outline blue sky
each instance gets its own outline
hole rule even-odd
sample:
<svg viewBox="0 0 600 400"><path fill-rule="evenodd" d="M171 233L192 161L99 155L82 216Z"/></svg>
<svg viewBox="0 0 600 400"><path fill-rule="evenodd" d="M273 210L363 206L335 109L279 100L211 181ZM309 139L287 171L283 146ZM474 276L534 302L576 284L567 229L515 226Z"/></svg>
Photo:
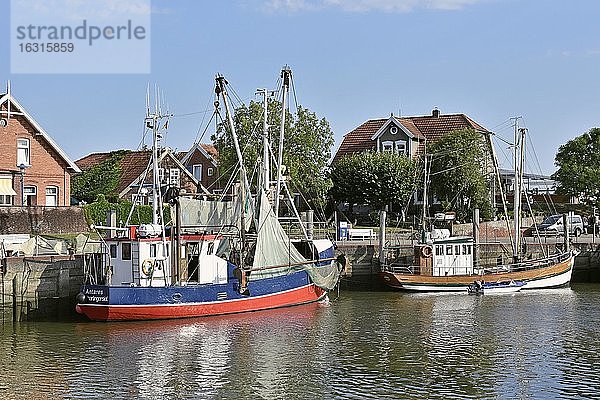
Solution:
<svg viewBox="0 0 600 400"><path fill-rule="evenodd" d="M74 160L92 152L138 147L147 85L159 84L172 113L180 116L172 119L166 144L183 151L197 138L205 110L211 106L215 73L223 73L243 100L252 100L258 87L274 88L281 67L287 63L293 70L298 102L329 121L335 134L336 149L344 134L368 119L398 115L426 115L436 106L444 113L464 113L504 138L512 138L508 118L521 115L536 153L529 151L529 172L552 174L558 146L600 124L600 35L596 25L600 15L600 2L593 0L556 1L526 0L312 0L152 1L151 30L151 74L10 74L10 1L0 0L0 85L10 78L14 95ZM499 150L501 164L509 168L506 145Z"/></svg>

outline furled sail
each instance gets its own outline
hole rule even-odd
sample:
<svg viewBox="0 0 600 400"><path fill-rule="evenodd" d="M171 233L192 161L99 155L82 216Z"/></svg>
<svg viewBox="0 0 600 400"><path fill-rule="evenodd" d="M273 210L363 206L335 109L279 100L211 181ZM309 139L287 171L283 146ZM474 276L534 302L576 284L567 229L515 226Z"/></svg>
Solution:
<svg viewBox="0 0 600 400"><path fill-rule="evenodd" d="M318 286L327 289L333 289L338 282L339 270L334 262L326 262L321 265L310 263L303 257L292 243L277 219L265 193L261 191L259 210L259 216L257 228L257 240L250 280L283 275L295 270L306 270L314 283Z"/></svg>

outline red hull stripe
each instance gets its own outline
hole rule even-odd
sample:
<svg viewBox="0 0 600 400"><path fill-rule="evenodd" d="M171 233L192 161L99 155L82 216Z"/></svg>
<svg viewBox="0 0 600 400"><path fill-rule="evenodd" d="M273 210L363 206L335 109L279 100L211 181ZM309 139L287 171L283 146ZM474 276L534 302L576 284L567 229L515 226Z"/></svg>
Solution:
<svg viewBox="0 0 600 400"><path fill-rule="evenodd" d="M299 288L269 295L211 302L151 305L124 305L78 304L76 308L79 313L84 314L90 319L100 321L168 319L197 317L228 314L262 310L303 304L318 301L327 293L322 289L312 284Z"/></svg>

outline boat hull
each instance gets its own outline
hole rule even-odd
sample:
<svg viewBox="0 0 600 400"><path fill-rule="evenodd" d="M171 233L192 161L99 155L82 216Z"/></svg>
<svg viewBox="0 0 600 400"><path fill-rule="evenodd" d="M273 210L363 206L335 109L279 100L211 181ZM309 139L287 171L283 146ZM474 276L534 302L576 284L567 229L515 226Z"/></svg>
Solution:
<svg viewBox="0 0 600 400"><path fill-rule="evenodd" d="M247 312L299 305L317 301L325 297L327 292L311 282L305 272L298 272L280 277L263 279L249 282L247 295L239 294L237 282L219 285L197 285L162 287L132 287L87 285L82 287L82 292L85 296L85 300L76 305L76 311L95 321L117 321L167 319L199 317Z"/></svg>
<svg viewBox="0 0 600 400"><path fill-rule="evenodd" d="M468 292L468 287L474 280L497 281L518 280L526 283L521 290L562 287L569 285L573 268L574 254L566 259L548 266L511 272L488 273L480 275L429 276L404 273L396 273L388 271L381 272L380 276L385 284L393 288L408 291L431 292Z"/></svg>

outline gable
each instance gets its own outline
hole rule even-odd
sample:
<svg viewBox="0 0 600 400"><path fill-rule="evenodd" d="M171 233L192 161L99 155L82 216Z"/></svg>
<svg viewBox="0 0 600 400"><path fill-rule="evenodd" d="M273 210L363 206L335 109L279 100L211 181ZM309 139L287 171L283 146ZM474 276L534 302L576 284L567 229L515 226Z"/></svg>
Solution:
<svg viewBox="0 0 600 400"><path fill-rule="evenodd" d="M372 135L370 139L374 141L380 140L406 140L414 138L414 134L400 123L394 116L390 116L390 118Z"/></svg>
<svg viewBox="0 0 600 400"><path fill-rule="evenodd" d="M186 154L182 157L177 157L181 162L184 166L190 166L196 164L210 164L214 167L217 168L217 163L216 159L218 154L216 148L212 145L205 144L195 143Z"/></svg>
<svg viewBox="0 0 600 400"><path fill-rule="evenodd" d="M7 122L15 117L40 145L57 161L59 165L63 166L72 173L76 173L81 172L79 168L47 133L20 104L11 94L9 90L9 92L0 96L0 118Z"/></svg>

